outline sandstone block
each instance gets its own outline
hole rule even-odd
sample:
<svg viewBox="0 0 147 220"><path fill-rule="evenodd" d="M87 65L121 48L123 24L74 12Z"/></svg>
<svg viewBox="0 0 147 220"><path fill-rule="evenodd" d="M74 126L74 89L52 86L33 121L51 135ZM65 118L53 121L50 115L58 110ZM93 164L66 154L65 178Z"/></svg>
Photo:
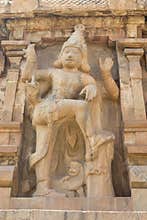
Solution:
<svg viewBox="0 0 147 220"><path fill-rule="evenodd" d="M0 186L3 187L8 187L12 185L12 182L14 170L14 166L0 166Z"/></svg>
<svg viewBox="0 0 147 220"><path fill-rule="evenodd" d="M130 178L131 184L133 188L140 188L144 187L143 188L147 187L147 166L131 166L129 167L130 173Z"/></svg>
<svg viewBox="0 0 147 220"><path fill-rule="evenodd" d="M140 188L136 189L132 189L132 193L133 205L134 210L141 211L146 211L147 209L147 190L146 188L142 189L144 188ZM147 219L147 216L146 217Z"/></svg>
<svg viewBox="0 0 147 220"><path fill-rule="evenodd" d="M31 219L32 220L59 220L57 219L61 220L64 220L65 218L64 219L65 214L64 211L57 211L41 210L36 210L31 212L31 216L29 220Z"/></svg>

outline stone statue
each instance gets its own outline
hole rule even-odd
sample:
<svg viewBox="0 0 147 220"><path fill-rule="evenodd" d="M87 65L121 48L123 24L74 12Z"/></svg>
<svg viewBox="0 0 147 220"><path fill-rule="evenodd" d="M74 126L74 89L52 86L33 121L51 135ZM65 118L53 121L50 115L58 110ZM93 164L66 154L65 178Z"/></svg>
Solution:
<svg viewBox="0 0 147 220"><path fill-rule="evenodd" d="M74 197L76 195L82 197L84 196L83 185L84 187L84 170L82 164L76 161L71 161L68 170L67 175L62 178L61 179L58 183L63 190L67 196L71 197L72 196Z"/></svg>
<svg viewBox="0 0 147 220"><path fill-rule="evenodd" d="M30 156L30 167L35 169L37 182L34 196L59 196L62 194L54 190L51 185L51 164L53 152L59 126L67 120L74 119L81 130L84 138L86 151L85 158L84 172L87 191L87 197L94 196L113 196L113 188L111 178L111 163L113 156L114 135L112 133L102 130L100 120L100 116L96 119L99 109L93 108L93 103L97 103L100 91L98 89L97 83L90 73L90 67L88 63L87 52L87 46L84 37L84 25L76 25L74 33L71 36L64 44L57 60L54 64L54 68L44 69L37 69L37 60L34 45L30 44L25 51L26 57L26 63L22 72L22 80L26 82L27 92L27 97L30 113L32 120L32 124L35 128L36 132L36 152ZM117 86L111 75L111 69L113 65L113 62L111 58L106 58L105 60L101 59L99 60L99 64L101 71L105 89L113 101L118 100L119 91ZM76 186L73 190L77 191Z"/></svg>

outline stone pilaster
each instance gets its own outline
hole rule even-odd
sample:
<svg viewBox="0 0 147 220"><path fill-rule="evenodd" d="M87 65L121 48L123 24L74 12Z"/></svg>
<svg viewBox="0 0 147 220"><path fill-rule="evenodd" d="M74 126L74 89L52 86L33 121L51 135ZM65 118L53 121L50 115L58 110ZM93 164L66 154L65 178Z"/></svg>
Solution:
<svg viewBox="0 0 147 220"><path fill-rule="evenodd" d="M130 76L131 86L133 97L134 119L137 120L146 120L146 116L144 98L143 94L142 77L142 71L140 63L140 60L144 53L144 50L141 48L130 48L124 50L126 56L129 62L129 68Z"/></svg>
<svg viewBox="0 0 147 220"><path fill-rule="evenodd" d="M14 116L17 108L16 101L18 90L20 74L20 64L22 57L24 53L23 50L26 46L26 43L23 41L2 41L1 44L8 61L8 66L6 80L6 87L2 119L0 122L0 159L1 157L0 164L0 176L2 181L0 181L0 188L2 192L8 191L3 195L9 199L11 192L11 188L13 185L13 193L16 194L17 184L17 156L20 150L21 138L22 133L21 130L21 120L15 120ZM20 103L19 108L21 108L21 115L23 111L22 108L24 108L24 104ZM17 111L18 118L23 118L19 115ZM18 102L17 100L17 104L19 104Z"/></svg>
<svg viewBox="0 0 147 220"><path fill-rule="evenodd" d="M123 117L124 127L124 144L127 150L127 158L130 177L131 196L132 196L134 203L134 209L141 210L145 210L144 199L147 204L147 199L146 201L142 194L146 195L147 191L147 184L146 186L147 178L147 124L145 104L143 90L143 85L142 68L140 60L143 57L147 42L145 39L124 39L118 43L118 51L117 49L119 67L121 95L120 99Z"/></svg>

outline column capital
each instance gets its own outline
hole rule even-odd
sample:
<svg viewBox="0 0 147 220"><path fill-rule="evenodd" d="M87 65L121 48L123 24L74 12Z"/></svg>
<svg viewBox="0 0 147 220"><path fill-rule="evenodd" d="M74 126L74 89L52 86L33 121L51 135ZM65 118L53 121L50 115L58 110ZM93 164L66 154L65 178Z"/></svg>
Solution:
<svg viewBox="0 0 147 220"><path fill-rule="evenodd" d="M125 48L124 51L124 53L127 57L132 56L137 56L142 57L144 53L144 49L142 48Z"/></svg>
<svg viewBox="0 0 147 220"><path fill-rule="evenodd" d="M20 62L24 54L23 48L24 50L27 47L28 43L29 42L23 41L19 41L5 40L1 42L2 47L4 51L10 62L10 69L12 68L19 69Z"/></svg>
<svg viewBox="0 0 147 220"><path fill-rule="evenodd" d="M21 41L15 40L17 41L11 40L5 40L1 42L1 45L3 49L5 52L10 51L17 51L17 52L22 50L26 48L28 44L28 42L24 41L19 40Z"/></svg>

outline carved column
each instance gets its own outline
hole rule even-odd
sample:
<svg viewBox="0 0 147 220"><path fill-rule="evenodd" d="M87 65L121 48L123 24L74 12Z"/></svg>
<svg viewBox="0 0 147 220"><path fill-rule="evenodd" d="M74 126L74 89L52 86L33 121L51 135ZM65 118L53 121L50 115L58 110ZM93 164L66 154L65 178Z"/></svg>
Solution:
<svg viewBox="0 0 147 220"><path fill-rule="evenodd" d="M124 52L129 62L129 66L130 78L132 93L133 94L134 118L136 120L146 120L146 116L144 99L143 95L142 78L142 71L140 63L140 60L144 53L144 51L142 48L138 49L139 48L134 48L132 49L125 49Z"/></svg>
<svg viewBox="0 0 147 220"><path fill-rule="evenodd" d="M2 165L0 161L0 192L2 191L7 199L7 201L11 194L11 188L13 184L13 193L16 194L17 184L17 156L20 149L21 139L21 129L22 117L24 105L20 100L23 98L18 99L19 85L20 62L22 58L23 54L22 49L26 47L26 43L23 41L2 41L1 44L6 55L9 64L8 67L6 79L6 87L2 119L0 122L0 156L4 158L5 163ZM21 108L21 111L17 111L18 107ZM17 121L16 118L16 111L17 113ZM13 181L14 178L14 183Z"/></svg>
<svg viewBox="0 0 147 220"><path fill-rule="evenodd" d="M143 90L143 78L141 62L140 61L144 53L144 50L147 44L147 39L124 39L118 43L117 51L119 68L120 80L120 92L121 96L120 97L124 127L124 147L126 148L127 152L128 165L130 177L130 181L131 195L133 199L134 203L134 209L141 210L145 209L145 205L147 202L146 198L147 192L147 123L145 105Z"/></svg>

